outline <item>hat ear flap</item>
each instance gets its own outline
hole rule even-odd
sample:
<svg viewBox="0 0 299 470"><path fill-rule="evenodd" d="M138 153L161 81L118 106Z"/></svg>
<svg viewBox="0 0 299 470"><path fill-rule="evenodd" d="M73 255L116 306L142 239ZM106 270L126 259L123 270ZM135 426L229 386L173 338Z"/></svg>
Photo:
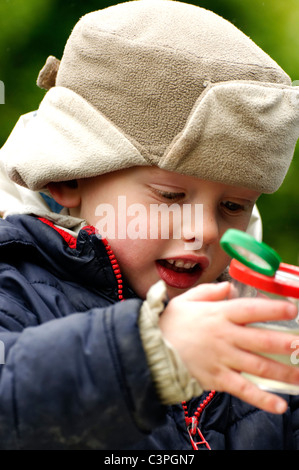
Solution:
<svg viewBox="0 0 299 470"><path fill-rule="evenodd" d="M53 87L54 87L56 82L56 78L58 71L60 63L60 60L59 60L53 56L49 56L46 61L46 62L44 66L39 73L37 80L37 84L40 88L48 90Z"/></svg>

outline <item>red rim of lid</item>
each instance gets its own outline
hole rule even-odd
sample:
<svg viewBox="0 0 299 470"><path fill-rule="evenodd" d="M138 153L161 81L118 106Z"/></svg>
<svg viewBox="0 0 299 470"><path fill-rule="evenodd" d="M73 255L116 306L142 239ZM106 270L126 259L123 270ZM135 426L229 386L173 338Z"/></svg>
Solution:
<svg viewBox="0 0 299 470"><path fill-rule="evenodd" d="M244 265L235 259L231 261L229 272L232 278L243 283L267 292L286 297L299 298L299 267L298 267L284 263L280 263L280 265L276 275L287 273L298 277L298 282L290 279L280 279L275 277L277 276L272 277L256 272Z"/></svg>

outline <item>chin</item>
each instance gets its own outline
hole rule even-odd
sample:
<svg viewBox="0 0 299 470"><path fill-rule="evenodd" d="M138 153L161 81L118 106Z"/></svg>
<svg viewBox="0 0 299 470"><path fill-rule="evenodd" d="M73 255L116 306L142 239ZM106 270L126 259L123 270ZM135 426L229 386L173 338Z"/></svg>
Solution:
<svg viewBox="0 0 299 470"><path fill-rule="evenodd" d="M182 294L191 289L189 288L182 289L169 286L167 286L167 292L169 300Z"/></svg>

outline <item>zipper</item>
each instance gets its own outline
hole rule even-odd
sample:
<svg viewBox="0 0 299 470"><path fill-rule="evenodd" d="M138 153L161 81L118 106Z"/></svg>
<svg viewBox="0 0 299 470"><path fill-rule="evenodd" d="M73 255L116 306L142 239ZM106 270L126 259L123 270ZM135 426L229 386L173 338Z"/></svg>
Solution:
<svg viewBox="0 0 299 470"><path fill-rule="evenodd" d="M118 286L117 295L118 293L118 298L121 302L125 300L123 294L123 281L121 271L114 253L111 247L106 239L103 238L101 239L104 245L112 267Z"/></svg>
<svg viewBox="0 0 299 470"><path fill-rule="evenodd" d="M212 450L209 444L202 433L199 427L199 420L201 415L206 407L210 404L214 397L217 391L212 390L201 403L197 408L193 416L191 417L188 416L188 409L186 401L183 401L182 404L184 412L186 425L190 440L193 450L199 450L198 446L205 445L208 450Z"/></svg>

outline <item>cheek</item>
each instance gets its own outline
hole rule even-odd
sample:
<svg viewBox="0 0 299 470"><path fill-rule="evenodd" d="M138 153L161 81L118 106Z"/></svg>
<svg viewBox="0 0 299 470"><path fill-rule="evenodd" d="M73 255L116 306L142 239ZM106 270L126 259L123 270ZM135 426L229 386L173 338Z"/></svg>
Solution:
<svg viewBox="0 0 299 470"><path fill-rule="evenodd" d="M210 252L210 257L211 263L209 267L200 280L200 283L206 283L215 282L219 276L223 273L229 264L231 259L222 249L220 245L215 244L213 248Z"/></svg>
<svg viewBox="0 0 299 470"><path fill-rule="evenodd" d="M130 286L139 297L144 298L150 286L159 280L159 277L155 265L156 244L151 243L147 240L111 240L109 243L115 255L123 276Z"/></svg>
<svg viewBox="0 0 299 470"><path fill-rule="evenodd" d="M219 250L216 257L216 262L215 264L218 272L216 274L216 278L223 272L230 263L231 259L225 252L224 253L221 247L219 247Z"/></svg>
<svg viewBox="0 0 299 470"><path fill-rule="evenodd" d="M142 264L142 260L146 257L147 253L147 244L148 244L147 240L114 239L116 240L111 240L111 246L120 264L125 264L128 266L137 266L138 264Z"/></svg>
<svg viewBox="0 0 299 470"><path fill-rule="evenodd" d="M115 255L122 272L129 281L131 277L139 276L145 272L149 269L149 265L152 260L148 246L140 240L111 240L109 242Z"/></svg>

